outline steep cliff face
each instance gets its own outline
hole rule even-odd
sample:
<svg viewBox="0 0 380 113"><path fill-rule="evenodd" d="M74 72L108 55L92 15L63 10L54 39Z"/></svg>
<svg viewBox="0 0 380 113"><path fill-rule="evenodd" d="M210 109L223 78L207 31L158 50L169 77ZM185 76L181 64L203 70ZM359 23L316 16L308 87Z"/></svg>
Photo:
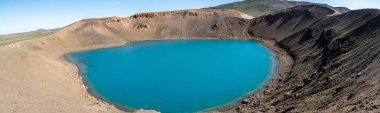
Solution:
<svg viewBox="0 0 380 113"><path fill-rule="evenodd" d="M251 98L254 102L242 105L238 111L244 112L260 110L264 111L285 112L304 112L309 111L313 112L317 111L324 112L351 112L368 111L379 112L380 104L380 64L379 60L380 46L380 10L374 9L367 9L351 11L343 14L335 14L328 8L312 5L310 6L301 6L289 9L285 11L265 16L251 20L250 24L249 33L253 36L267 38L276 40L279 46L288 51L295 61L290 72L285 75L281 75L278 79L274 80L275 85L267 88L265 93L257 94L255 97Z"/></svg>

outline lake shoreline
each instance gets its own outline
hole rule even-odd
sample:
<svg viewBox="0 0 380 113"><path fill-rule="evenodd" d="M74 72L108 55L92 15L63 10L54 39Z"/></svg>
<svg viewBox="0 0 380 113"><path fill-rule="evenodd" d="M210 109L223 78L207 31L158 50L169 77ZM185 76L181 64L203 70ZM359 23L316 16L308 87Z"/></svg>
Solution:
<svg viewBox="0 0 380 113"><path fill-rule="evenodd" d="M107 100L93 93L91 93L91 89L88 86L85 80L83 79L79 69L78 64L67 59L67 55L76 52L93 50L98 49L103 49L121 46L123 46L136 42L146 41L163 40L251 40L256 41L271 51L275 58L274 60L278 63L274 65L277 66L273 75L269 75L269 78L266 83L264 83L263 87L259 88L255 91L253 91L248 95L244 97L243 97L237 101L230 103L232 104L223 105L219 107L211 108L213 109L203 110L206 112L218 111L219 112L226 112L232 110L237 107L242 105L242 101L246 99L249 99L255 96L251 96L254 95L264 92L263 91L270 89L267 87L278 83L272 80L282 78L284 77L278 75L282 75L286 72L287 68L286 67L292 64L293 61L292 61L290 57L284 50L277 46L275 41L266 39L253 37L249 38L241 38L243 37L237 38L236 37L231 39L229 38L225 39L219 38L183 38L185 39L177 38L175 39L171 38L163 39L143 40L127 42L114 44L104 45L102 45L91 47L80 48L76 50L67 51L59 58L63 60L63 62L67 62L71 64L71 65L75 65L76 69L75 71L85 87L88 93L88 94L91 98L101 102L104 103L108 104L126 112L131 112L134 110L127 109L124 107L113 104ZM286 60L287 61L282 61L282 60Z"/></svg>
<svg viewBox="0 0 380 113"><path fill-rule="evenodd" d="M244 105L248 103L252 102L252 100L260 100L262 99L265 92L265 91L269 91L274 90L272 86L276 86L274 85L281 84L278 80L280 79L284 79L286 74L290 69L291 65L293 65L294 61L290 56L285 50L278 46L276 41L262 38L252 37L251 39L256 41L263 45L264 46L272 52L274 56L276 64L273 75L270 75L269 79L264 84L263 86L255 91L252 92L246 96L241 98L239 101L223 106L222 107L209 110L206 112L215 112L213 111L220 112L230 112L235 109L232 108L239 108ZM244 102L244 100L247 100L251 102Z"/></svg>

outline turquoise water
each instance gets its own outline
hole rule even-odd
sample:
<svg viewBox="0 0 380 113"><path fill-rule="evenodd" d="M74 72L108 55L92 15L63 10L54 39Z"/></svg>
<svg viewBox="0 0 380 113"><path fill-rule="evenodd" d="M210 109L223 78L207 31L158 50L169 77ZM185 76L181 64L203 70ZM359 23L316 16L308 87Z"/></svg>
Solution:
<svg viewBox="0 0 380 113"><path fill-rule="evenodd" d="M272 52L255 41L239 40L167 40L165 41L147 41L139 42L124 46L80 52L71 54L66 57L70 60L80 66L81 73L88 86L93 94L111 103L126 109L148 109L157 110L166 113L185 113L201 111L223 106L234 102L261 87L272 74L274 65Z"/></svg>

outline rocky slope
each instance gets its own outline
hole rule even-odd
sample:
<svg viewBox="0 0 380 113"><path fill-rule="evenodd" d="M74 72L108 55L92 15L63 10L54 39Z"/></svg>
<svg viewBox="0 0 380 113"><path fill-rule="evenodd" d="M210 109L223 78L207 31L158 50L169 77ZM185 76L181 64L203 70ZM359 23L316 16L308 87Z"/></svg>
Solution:
<svg viewBox="0 0 380 113"><path fill-rule="evenodd" d="M272 86L271 84L261 93L254 96L247 100L236 110L242 112L262 111L275 112L367 112L380 112L380 63L379 59L380 47L379 43L380 39L380 10L376 9L365 9L352 11L342 14L334 14L333 9L315 5L307 5L305 6L300 6L283 11L250 20L250 26L248 30L251 36L259 37L276 40L279 46L285 49L294 58L294 63L290 71L273 80Z"/></svg>
<svg viewBox="0 0 380 113"><path fill-rule="evenodd" d="M340 12L345 12L349 11L349 9L344 7L333 7L326 4L321 4L308 2L300 1L277 0L276 0L246 0L242 1L231 3L226 4L213 7L210 7L210 9L232 9L237 10L250 15L256 17L271 13L285 9L294 7L300 5L320 5L331 8Z"/></svg>

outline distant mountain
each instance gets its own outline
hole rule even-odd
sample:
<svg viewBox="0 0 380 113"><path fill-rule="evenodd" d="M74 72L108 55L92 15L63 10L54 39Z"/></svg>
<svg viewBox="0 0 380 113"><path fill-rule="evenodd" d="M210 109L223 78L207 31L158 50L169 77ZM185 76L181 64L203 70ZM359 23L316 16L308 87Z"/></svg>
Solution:
<svg viewBox="0 0 380 113"><path fill-rule="evenodd" d="M336 10L342 12L346 12L350 11L350 9L346 7L332 7Z"/></svg>
<svg viewBox="0 0 380 113"><path fill-rule="evenodd" d="M277 0L245 0L243 1L242 1L231 3L226 4L208 8L205 9L234 9L242 12L252 16L256 17L275 12L281 10L293 7L300 5L319 5L331 8L335 10L343 13L348 11L351 10L345 7L333 7L326 4L321 4L308 2L300 1Z"/></svg>
<svg viewBox="0 0 380 113"><path fill-rule="evenodd" d="M35 31L26 32L18 33L8 34L4 35L0 35L0 38L9 38L23 36L33 35L42 34L54 32L58 31L58 30L62 28L56 28L54 29L39 29Z"/></svg>

